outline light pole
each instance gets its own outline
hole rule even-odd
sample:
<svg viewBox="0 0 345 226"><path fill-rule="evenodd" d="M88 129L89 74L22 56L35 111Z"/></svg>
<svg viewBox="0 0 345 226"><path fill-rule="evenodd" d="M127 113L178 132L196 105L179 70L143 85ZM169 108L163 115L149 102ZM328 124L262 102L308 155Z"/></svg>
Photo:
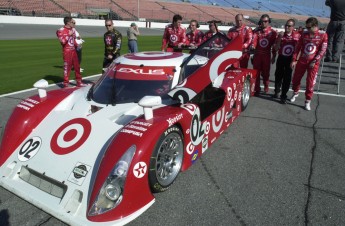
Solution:
<svg viewBox="0 0 345 226"><path fill-rule="evenodd" d="M137 7L138 5L138 10L137 14L138 20L139 22L139 0L138 0Z"/></svg>

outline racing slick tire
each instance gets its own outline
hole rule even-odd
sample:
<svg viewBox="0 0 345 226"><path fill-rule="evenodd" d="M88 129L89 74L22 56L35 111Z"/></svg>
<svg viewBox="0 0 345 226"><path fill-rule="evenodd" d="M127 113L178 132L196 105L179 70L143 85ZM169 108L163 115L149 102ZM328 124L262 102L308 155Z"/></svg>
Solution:
<svg viewBox="0 0 345 226"><path fill-rule="evenodd" d="M150 162L149 181L151 191L155 193L162 192L168 189L173 183L177 177L181 169L183 160L183 136L181 131L178 126L172 126L167 129L160 137L158 141L152 154Z"/></svg>
<svg viewBox="0 0 345 226"><path fill-rule="evenodd" d="M242 111L243 111L247 108L249 101L251 92L250 89L250 78L248 78L244 81L243 86L242 95L241 99L241 103Z"/></svg>

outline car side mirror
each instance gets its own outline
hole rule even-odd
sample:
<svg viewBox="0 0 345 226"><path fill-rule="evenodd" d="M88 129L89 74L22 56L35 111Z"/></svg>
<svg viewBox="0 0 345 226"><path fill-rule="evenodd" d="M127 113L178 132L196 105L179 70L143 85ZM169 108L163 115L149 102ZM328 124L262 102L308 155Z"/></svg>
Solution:
<svg viewBox="0 0 345 226"><path fill-rule="evenodd" d="M47 95L46 89L48 86L48 82L46 80L42 79L40 80L35 83L34 84L33 86L38 89L39 97L42 99L46 97Z"/></svg>
<svg viewBox="0 0 345 226"><path fill-rule="evenodd" d="M162 100L160 96L145 96L140 100L138 104L143 107L145 119L148 120L153 118L153 107L156 106L160 105L162 104Z"/></svg>

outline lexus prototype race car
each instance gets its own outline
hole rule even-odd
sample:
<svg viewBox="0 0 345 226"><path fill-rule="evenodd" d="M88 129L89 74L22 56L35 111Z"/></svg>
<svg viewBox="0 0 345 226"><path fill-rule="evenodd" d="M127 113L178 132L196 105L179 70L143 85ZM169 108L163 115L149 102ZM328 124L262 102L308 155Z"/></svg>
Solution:
<svg viewBox="0 0 345 226"><path fill-rule="evenodd" d="M39 93L20 102L15 108L3 132L0 150L0 185L59 219L71 225L123 225L136 218L152 205L155 199L153 193L165 191L171 186L180 172L186 170L193 165L239 115L247 107L250 96L253 94L256 71L251 69L242 69L238 67L242 51L240 38L231 41L223 34L217 34L190 53L178 52L146 52L127 54L116 59L96 83L83 87L70 87L47 92L44 87L48 84L44 79L35 83Z"/></svg>

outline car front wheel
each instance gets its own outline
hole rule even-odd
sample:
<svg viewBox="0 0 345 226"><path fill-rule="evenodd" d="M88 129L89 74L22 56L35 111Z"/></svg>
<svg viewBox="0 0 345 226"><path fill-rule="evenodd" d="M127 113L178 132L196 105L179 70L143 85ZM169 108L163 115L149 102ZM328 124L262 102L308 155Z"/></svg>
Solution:
<svg viewBox="0 0 345 226"><path fill-rule="evenodd" d="M177 177L179 173L182 166L183 156L183 136L180 128L176 126L172 126L167 129L161 136L155 148L151 157L150 164L149 181L152 192L162 192L168 189L173 183Z"/></svg>
<svg viewBox="0 0 345 226"><path fill-rule="evenodd" d="M242 99L241 103L242 107L242 111L244 111L247 107L249 102L250 96L250 83L249 78L247 78L244 83L243 86L242 95Z"/></svg>

